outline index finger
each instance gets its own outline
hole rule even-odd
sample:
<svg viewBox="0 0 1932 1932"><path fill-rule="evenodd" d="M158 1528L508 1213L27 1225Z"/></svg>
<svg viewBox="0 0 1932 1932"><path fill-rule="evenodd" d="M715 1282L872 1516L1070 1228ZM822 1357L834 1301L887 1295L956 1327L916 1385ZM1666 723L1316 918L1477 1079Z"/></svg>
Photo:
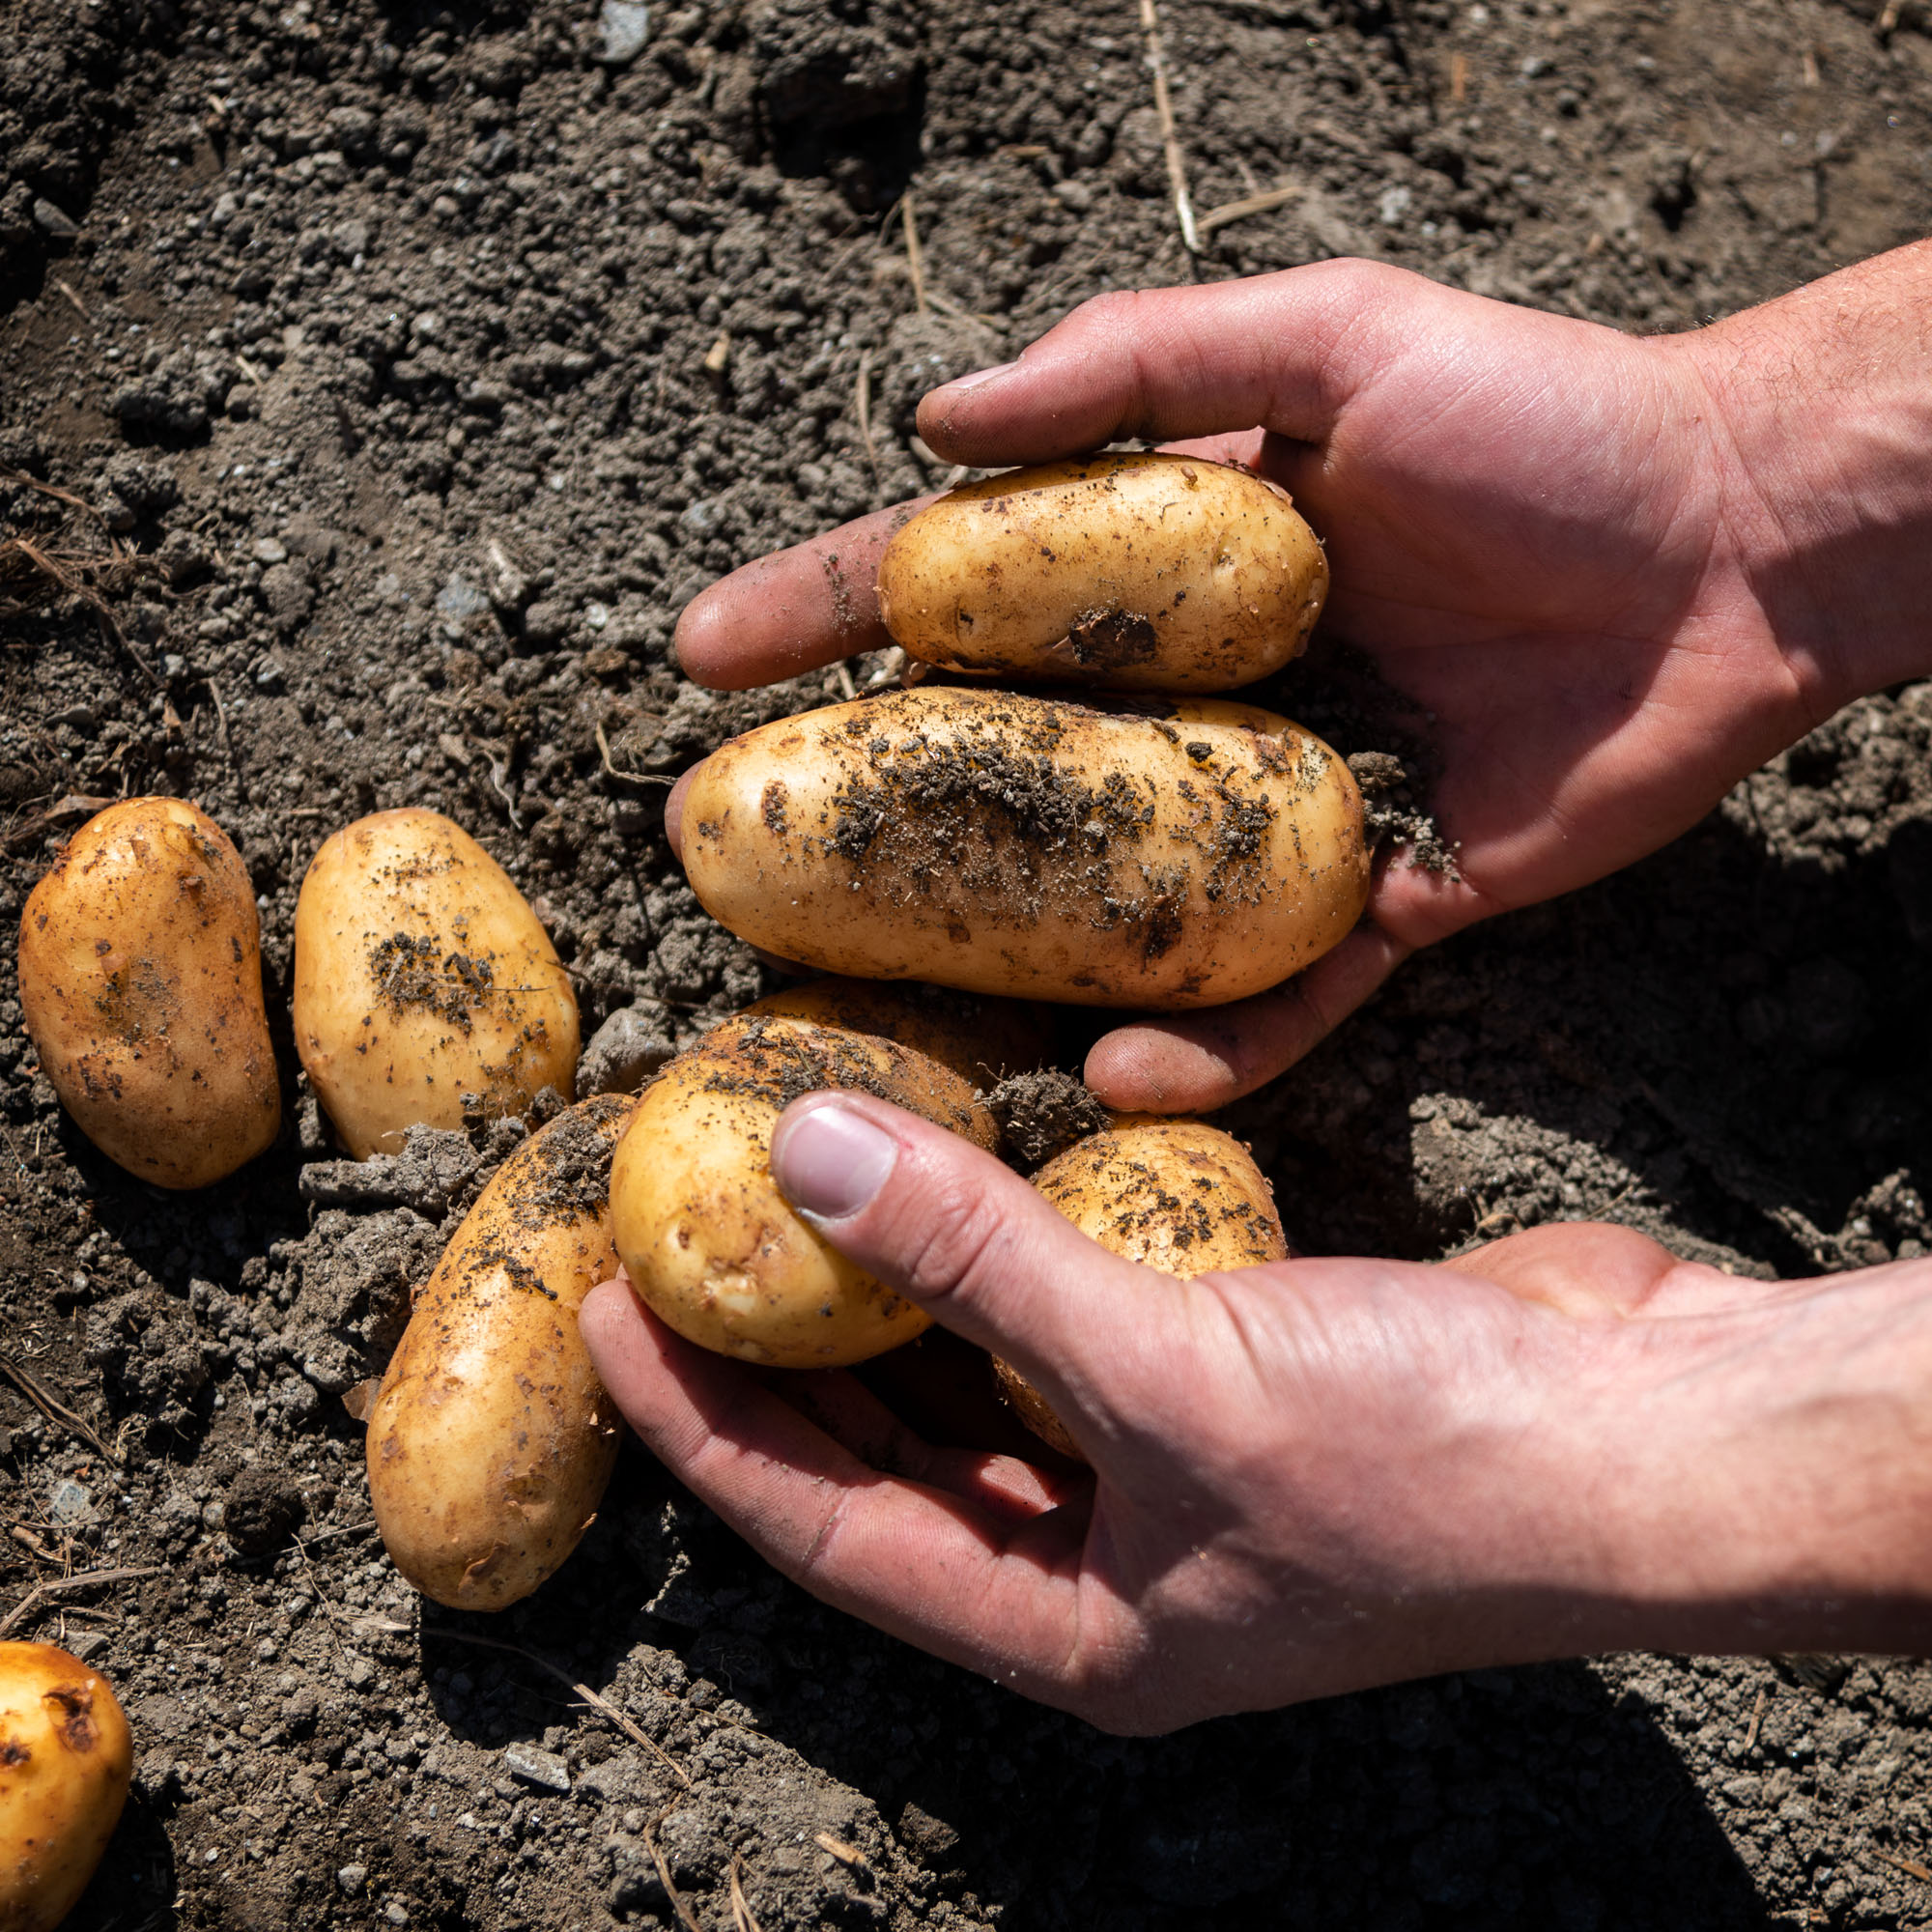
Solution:
<svg viewBox="0 0 1932 1932"><path fill-rule="evenodd" d="M742 690L784 679L890 643L879 615L876 587L879 555L894 533L932 497L924 497L864 517L810 541L753 561L709 586L683 609L674 637L680 664L696 682L716 690Z"/></svg>

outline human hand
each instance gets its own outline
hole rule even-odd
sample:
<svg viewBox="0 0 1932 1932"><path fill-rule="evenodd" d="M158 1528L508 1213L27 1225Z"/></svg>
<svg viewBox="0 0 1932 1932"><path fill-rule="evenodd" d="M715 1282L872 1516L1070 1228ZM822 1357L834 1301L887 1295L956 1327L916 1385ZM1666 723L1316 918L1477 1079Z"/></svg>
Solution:
<svg viewBox="0 0 1932 1932"><path fill-rule="evenodd" d="M1284 988L1222 1009L1119 1028L1092 1049L1087 1081L1112 1106L1167 1111L1211 1108L1261 1084L1308 1049L1409 953L1477 919L1572 890L1633 861L1688 828L1742 777L1858 693L1932 668L1923 618L1932 583L1932 389L1918 320L1932 302L1932 245L1919 243L1697 334L1646 340L1451 291L1385 266L1341 262L1205 287L1103 297L1083 306L1012 363L935 390L921 407L921 434L944 457L980 466L1053 460L1123 438L1186 439L1179 447L1249 465L1288 489L1326 540L1334 581L1324 627L1372 654L1385 678L1430 713L1441 768L1432 806L1458 860L1452 875L1396 861L1379 872L1365 925ZM693 601L677 629L684 668L699 682L735 690L886 644L873 589L878 554L904 507L745 567Z"/></svg>
<svg viewBox="0 0 1932 1932"><path fill-rule="evenodd" d="M1625 1647L1710 1650L1922 1648L1932 1629L1932 1459L1926 1456L1923 1391L1932 1381L1932 1264L1904 1264L1816 1284L1762 1284L1684 1263L1631 1231L1586 1224L1542 1227L1441 1266L1313 1259L1180 1282L1121 1261L1086 1238L1017 1177L963 1141L867 1095L815 1094L792 1104L773 1139L772 1167L788 1196L838 1247L962 1336L1010 1360L1041 1390L1092 1461L1092 1477L1055 1478L1022 1460L930 1446L842 1372L786 1378L787 1394L657 1324L621 1281L594 1290L579 1318L600 1376L648 1447L777 1566L818 1596L931 1651L1110 1729L1140 1733L1427 1673Z"/></svg>

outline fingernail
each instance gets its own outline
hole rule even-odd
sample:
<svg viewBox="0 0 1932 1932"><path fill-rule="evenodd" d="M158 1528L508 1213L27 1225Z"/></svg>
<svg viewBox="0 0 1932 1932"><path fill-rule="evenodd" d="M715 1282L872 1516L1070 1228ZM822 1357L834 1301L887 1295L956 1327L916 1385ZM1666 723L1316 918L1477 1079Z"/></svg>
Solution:
<svg viewBox="0 0 1932 1932"><path fill-rule="evenodd" d="M944 394L961 392L981 386L1006 375L1018 366L1013 360L964 375L943 385L933 393Z"/></svg>
<svg viewBox="0 0 1932 1932"><path fill-rule="evenodd" d="M785 1197L800 1212L814 1220L839 1220L856 1213L868 1205L889 1179L896 1158L896 1144L888 1133L834 1098L788 1115L774 1137L771 1158L773 1174Z"/></svg>

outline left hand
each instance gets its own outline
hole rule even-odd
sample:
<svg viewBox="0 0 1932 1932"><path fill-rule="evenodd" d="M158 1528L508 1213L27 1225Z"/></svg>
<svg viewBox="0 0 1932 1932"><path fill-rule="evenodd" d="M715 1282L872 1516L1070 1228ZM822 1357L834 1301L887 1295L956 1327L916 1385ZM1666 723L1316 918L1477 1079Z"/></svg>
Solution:
<svg viewBox="0 0 1932 1932"><path fill-rule="evenodd" d="M1022 1180L965 1142L867 1095L815 1094L792 1104L773 1139L773 1170L789 1198L843 1253L1033 1379L1084 1448L1093 1475L1054 1477L1018 1459L929 1446L842 1373L798 1376L795 1401L662 1327L620 1281L595 1290L580 1319L601 1377L632 1425L672 1471L781 1569L820 1597L933 1652L1112 1730L1142 1733L1421 1674L1623 1647L1714 1650L1913 1648L1932 1637L1932 1464L1922 1439L1932 1370L1932 1264L1904 1264L1819 1283L1761 1284L1684 1263L1632 1231L1575 1223L1533 1230L1441 1266L1316 1258L1181 1282L1122 1261L1087 1239Z"/></svg>

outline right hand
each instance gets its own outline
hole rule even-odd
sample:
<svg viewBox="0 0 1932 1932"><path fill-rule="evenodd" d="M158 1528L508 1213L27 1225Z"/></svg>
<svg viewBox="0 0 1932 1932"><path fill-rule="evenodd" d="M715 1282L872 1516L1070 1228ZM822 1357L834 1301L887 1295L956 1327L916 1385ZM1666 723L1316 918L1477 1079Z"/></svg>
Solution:
<svg viewBox="0 0 1932 1932"><path fill-rule="evenodd" d="M1432 805L1458 862L1453 876L1398 862L1382 867L1365 925L1286 986L1222 1009L1126 1025L1094 1045L1086 1077L1118 1108L1179 1111L1216 1106L1278 1073L1372 992L1406 954L1478 919L1577 888L1650 852L1690 826L1744 776L1858 693L1932 668L1922 621L1932 589L1932 385L1914 319L1932 306L1932 244L1919 243L1687 337L1645 339L1455 292L1388 267L1344 261L1218 285L1103 297L1087 303L1005 368L963 379L925 397L920 431L941 456L980 467L1054 460L1124 438L1181 439L1181 448L1249 465L1288 489L1326 541L1334 577L1325 627L1360 646L1431 718L1441 766ZM677 627L681 661L699 683L740 690L886 644L873 587L879 550L908 512L901 506L739 570L694 600Z"/></svg>

